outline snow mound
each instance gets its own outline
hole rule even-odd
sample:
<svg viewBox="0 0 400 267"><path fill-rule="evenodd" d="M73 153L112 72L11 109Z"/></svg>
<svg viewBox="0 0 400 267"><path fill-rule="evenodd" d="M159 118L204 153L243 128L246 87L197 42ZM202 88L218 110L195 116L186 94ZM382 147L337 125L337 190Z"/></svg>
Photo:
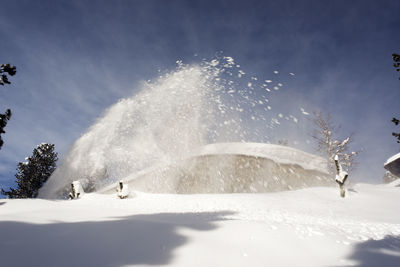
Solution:
<svg viewBox="0 0 400 267"><path fill-rule="evenodd" d="M208 145L202 148L198 154L199 156L210 155L232 154L256 157L267 158L281 164L296 164L307 170L314 170L327 173L327 161L321 157L307 153L303 151L286 146L260 143L218 143Z"/></svg>
<svg viewBox="0 0 400 267"><path fill-rule="evenodd" d="M124 182L130 185L135 190L153 193L170 193L187 194L250 193L273 192L318 186L332 186L334 179L325 171L326 161L321 158L293 148L277 145L254 143L222 143L208 145L202 148L193 156L169 165L134 174L125 178ZM115 184L100 191L106 193L112 193L116 186Z"/></svg>

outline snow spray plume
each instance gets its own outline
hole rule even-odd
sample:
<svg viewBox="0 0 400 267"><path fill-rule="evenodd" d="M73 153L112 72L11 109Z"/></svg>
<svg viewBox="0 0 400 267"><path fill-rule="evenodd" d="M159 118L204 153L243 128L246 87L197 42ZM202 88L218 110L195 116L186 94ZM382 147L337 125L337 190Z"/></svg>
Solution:
<svg viewBox="0 0 400 267"><path fill-rule="evenodd" d="M253 132L243 128L242 123L245 116L258 123L268 130L272 128L274 120L268 120L266 114L271 108L266 95L272 91L268 88L268 81L260 81L255 77L246 78L244 73L231 57L220 56L210 61L204 61L196 65L185 65L179 60L177 70L159 77L156 81L143 84L139 93L129 98L121 100L109 108L101 118L82 136L74 144L52 176L40 191L40 197L51 198L67 195L71 181L80 180L85 190L96 190L134 173L145 172L159 166L167 165L189 157L205 144L217 142L248 141L266 141L264 140L254 140L258 135L265 139L265 131L254 128Z"/></svg>

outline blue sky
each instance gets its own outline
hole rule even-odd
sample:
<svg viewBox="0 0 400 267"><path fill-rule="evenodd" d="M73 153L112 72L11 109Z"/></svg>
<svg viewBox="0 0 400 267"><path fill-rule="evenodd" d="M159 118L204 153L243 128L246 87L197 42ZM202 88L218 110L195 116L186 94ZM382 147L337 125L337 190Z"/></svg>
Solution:
<svg viewBox="0 0 400 267"><path fill-rule="evenodd" d="M390 121L393 116L400 117L400 82L392 64L391 53L400 53L399 15L400 1L203 1L126 1L28 1L2 1L0 13L0 62L17 65L17 75L11 78L12 84L1 88L0 106L4 110L10 108L14 114L6 128L5 143L0 153L0 187L13 186L16 164L30 155L34 147L41 142L54 143L61 157L75 140L111 105L121 98L131 96L142 81L156 77L159 70L172 70L178 58L186 63L195 62L200 58L211 58L219 51L234 58L249 73L267 78L276 69L283 73L295 72L295 79L290 80L278 99L285 110L300 106L332 113L335 123L340 124L343 134L356 132L354 147L364 149L357 174L357 180L378 183L384 173L382 166L386 159L400 150L391 132L398 130Z"/></svg>

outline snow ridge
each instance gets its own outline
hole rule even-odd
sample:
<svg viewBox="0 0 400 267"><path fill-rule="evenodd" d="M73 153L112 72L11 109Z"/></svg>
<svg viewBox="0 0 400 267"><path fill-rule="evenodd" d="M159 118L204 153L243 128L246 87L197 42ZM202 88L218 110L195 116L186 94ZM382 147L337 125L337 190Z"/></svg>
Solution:
<svg viewBox="0 0 400 267"><path fill-rule="evenodd" d="M307 153L291 147L271 144L257 143L219 143L215 144L211 144L204 147L197 154L203 156L208 155L232 154L266 158L267 158L281 164L296 164L308 170L315 170L324 173L328 173L326 168L327 164L326 160L321 157Z"/></svg>

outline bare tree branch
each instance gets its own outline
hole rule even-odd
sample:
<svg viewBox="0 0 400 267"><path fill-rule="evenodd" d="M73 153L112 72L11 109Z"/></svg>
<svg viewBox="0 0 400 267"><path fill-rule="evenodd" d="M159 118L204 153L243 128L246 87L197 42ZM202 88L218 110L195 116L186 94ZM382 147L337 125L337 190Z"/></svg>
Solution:
<svg viewBox="0 0 400 267"><path fill-rule="evenodd" d="M330 114L323 114L322 112L318 112L314 111L312 120L314 127L311 137L315 140L316 144L316 151L326 158L328 162L327 166L329 173L333 174L335 169L334 163L334 159L335 155L339 156L344 167L350 172L355 169L357 164L356 157L361 151L351 151L350 146L353 140L354 134L355 133L351 133L346 139L342 140L337 140L335 137L341 126L334 125Z"/></svg>

